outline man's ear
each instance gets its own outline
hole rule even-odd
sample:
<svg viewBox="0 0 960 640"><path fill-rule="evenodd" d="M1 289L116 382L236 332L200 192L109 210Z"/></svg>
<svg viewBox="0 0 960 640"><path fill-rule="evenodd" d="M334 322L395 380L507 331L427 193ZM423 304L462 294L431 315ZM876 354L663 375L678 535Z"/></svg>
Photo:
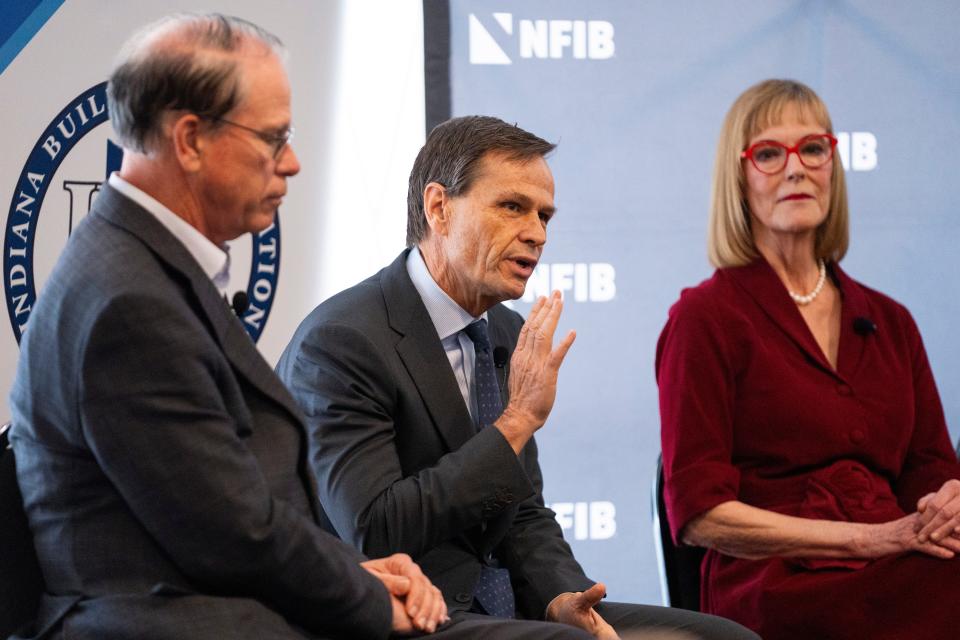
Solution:
<svg viewBox="0 0 960 640"><path fill-rule="evenodd" d="M451 203L445 187L438 182L431 182L426 185L423 198L426 221L431 232L441 236L445 235L448 227L451 213Z"/></svg>
<svg viewBox="0 0 960 640"><path fill-rule="evenodd" d="M201 120L196 114L186 113L169 122L170 136L174 153L178 162L186 172L191 173L198 171L202 165L202 153L205 141L201 135Z"/></svg>

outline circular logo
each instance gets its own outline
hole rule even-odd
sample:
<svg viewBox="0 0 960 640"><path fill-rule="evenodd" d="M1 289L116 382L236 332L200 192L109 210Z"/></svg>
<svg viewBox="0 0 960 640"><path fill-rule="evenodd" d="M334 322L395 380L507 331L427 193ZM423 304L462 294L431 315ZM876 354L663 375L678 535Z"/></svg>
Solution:
<svg viewBox="0 0 960 640"><path fill-rule="evenodd" d="M90 209L102 184L112 172L119 169L123 153L122 149L111 141L106 94L107 82L89 88L71 101L52 121L38 139L24 166L13 193L5 228L3 256L3 277L5 298L12 329L19 344L37 298L37 283L48 274L71 232ZM249 258L250 270L245 283L249 306L240 318L253 341L258 340L270 314L277 286L280 258L280 221L278 212L271 226L252 236ZM248 247L234 240L231 244L231 261L241 265ZM43 238L43 243L37 243L38 232Z"/></svg>

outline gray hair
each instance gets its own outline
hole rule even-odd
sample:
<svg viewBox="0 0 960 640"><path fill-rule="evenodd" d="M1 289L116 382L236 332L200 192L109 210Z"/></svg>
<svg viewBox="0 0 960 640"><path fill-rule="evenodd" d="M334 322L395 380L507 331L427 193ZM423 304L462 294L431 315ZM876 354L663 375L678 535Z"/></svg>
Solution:
<svg viewBox="0 0 960 640"><path fill-rule="evenodd" d="M436 126L429 134L415 161L409 178L408 199L407 246L414 246L426 237L428 227L425 214L423 197L426 185L433 182L443 185L450 196L458 196L468 191L475 179L478 160L489 151L505 152L510 160L527 160L546 155L555 149L556 145L520 128L493 117L485 116L465 116L448 120Z"/></svg>
<svg viewBox="0 0 960 640"><path fill-rule="evenodd" d="M236 58L235 53L251 40L259 43L282 59L287 55L280 38L244 19L214 13L205 15L177 14L163 18L145 27L132 36L122 48L109 79L107 93L110 118L114 130L124 148L143 153L159 138L163 116L171 110L186 110L213 121L231 111L243 98L242 80L236 72ZM162 45L156 44L161 40L170 40Z"/></svg>

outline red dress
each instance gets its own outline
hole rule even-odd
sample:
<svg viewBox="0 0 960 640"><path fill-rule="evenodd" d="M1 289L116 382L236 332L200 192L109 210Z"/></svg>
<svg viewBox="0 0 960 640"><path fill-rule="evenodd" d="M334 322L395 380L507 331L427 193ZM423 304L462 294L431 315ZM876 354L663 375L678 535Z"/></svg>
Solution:
<svg viewBox="0 0 960 640"><path fill-rule="evenodd" d="M783 514L809 518L872 523L891 521L916 510L917 500L960 473L920 335L908 311L895 301L852 280L835 264L830 272L843 297L837 371L833 371L774 270L762 258L745 267L718 270L709 280L682 292L661 335L657 355L667 510L674 537L693 517L732 499ZM703 561L701 610L733 619L758 632L765 640L843 638L914 640L960 638L960 559L942 560L913 552L870 561L772 558L761 560L736 559L710 550ZM877 329L864 331L864 320L854 329L856 318L868 319Z"/></svg>

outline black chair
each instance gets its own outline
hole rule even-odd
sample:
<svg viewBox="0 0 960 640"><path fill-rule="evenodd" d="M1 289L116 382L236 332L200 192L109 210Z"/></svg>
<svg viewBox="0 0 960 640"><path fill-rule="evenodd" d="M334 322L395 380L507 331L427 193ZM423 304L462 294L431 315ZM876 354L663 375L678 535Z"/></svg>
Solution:
<svg viewBox="0 0 960 640"><path fill-rule="evenodd" d="M9 447L8 435L9 423L0 426L0 638L6 638L15 632L24 630L33 623L44 587L42 578L16 478L13 452Z"/></svg>
<svg viewBox="0 0 960 640"><path fill-rule="evenodd" d="M700 547L676 546L671 538L663 494L664 477L662 465L662 457L658 455L655 478L652 486L651 505L653 525L653 536L656 548L663 605L671 607L699 611L700 606L700 566L706 550Z"/></svg>

